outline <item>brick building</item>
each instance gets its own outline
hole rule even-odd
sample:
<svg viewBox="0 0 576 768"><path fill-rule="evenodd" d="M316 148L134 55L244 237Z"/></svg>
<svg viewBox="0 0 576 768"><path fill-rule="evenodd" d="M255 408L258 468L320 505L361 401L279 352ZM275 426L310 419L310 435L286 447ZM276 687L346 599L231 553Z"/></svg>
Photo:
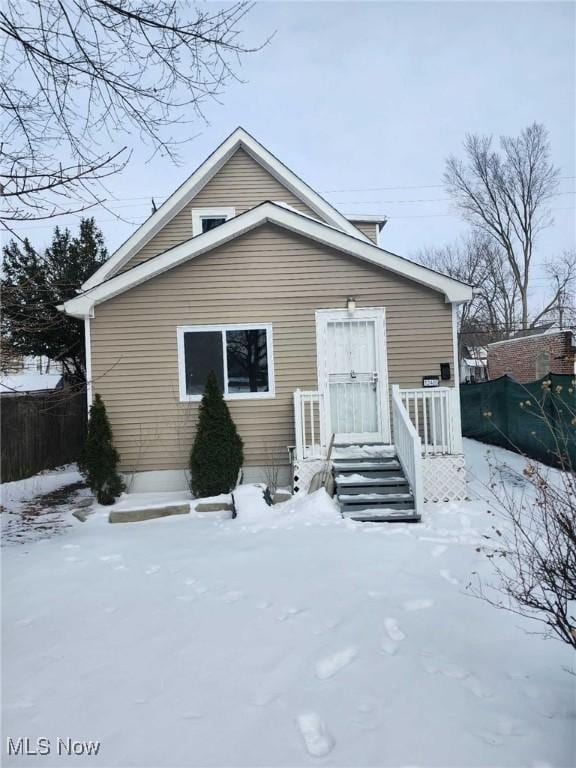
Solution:
<svg viewBox="0 0 576 768"><path fill-rule="evenodd" d="M539 379L550 373L576 375L575 362L575 341L573 332L569 330L562 330L556 325L552 325L521 331L509 340L488 344L488 371L489 379L495 379L507 374L521 384Z"/></svg>

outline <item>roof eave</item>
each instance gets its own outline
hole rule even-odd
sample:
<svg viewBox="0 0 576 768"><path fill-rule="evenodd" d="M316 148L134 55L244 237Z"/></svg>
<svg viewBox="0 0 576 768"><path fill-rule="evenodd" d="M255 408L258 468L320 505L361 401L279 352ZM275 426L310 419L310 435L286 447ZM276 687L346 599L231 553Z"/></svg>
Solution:
<svg viewBox="0 0 576 768"><path fill-rule="evenodd" d="M184 242L124 272L114 276L66 302L62 307L68 315L80 318L91 316L94 306L186 261L225 243L267 222L274 224L359 258L443 293L448 303L462 303L472 299L472 287L377 247L372 243L297 213L267 202L228 221L219 227Z"/></svg>

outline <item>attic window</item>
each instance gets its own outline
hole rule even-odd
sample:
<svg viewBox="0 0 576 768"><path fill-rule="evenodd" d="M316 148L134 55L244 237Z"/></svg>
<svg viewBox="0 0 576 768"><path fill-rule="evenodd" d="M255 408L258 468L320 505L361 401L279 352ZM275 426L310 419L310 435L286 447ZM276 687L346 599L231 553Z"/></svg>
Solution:
<svg viewBox="0 0 576 768"><path fill-rule="evenodd" d="M198 208L192 210L192 233L194 237L209 231L219 226L224 223L229 219L235 216L235 208Z"/></svg>
<svg viewBox="0 0 576 768"><path fill-rule="evenodd" d="M202 217L201 221L202 229L203 233L219 226L225 222L227 218L217 217Z"/></svg>

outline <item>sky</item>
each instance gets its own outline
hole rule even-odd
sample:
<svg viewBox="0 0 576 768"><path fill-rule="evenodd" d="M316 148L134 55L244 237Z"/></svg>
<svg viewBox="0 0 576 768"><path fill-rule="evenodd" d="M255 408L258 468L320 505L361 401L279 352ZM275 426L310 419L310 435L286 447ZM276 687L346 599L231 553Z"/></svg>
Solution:
<svg viewBox="0 0 576 768"><path fill-rule="evenodd" d="M149 214L152 196L158 204L174 190L236 126L240 124L343 213L378 213L390 218L380 237L380 246L409 257L424 248L453 242L467 230L452 207L441 182L447 156L460 153L465 134L516 135L534 121L543 123L549 131L553 160L562 175L557 197L551 203L555 224L539 238L535 292L545 288L541 267L545 259L574 246L576 226L576 111L575 38L576 4L549 2L493 2L259 2L242 23L242 42L252 46L274 36L262 50L246 57L237 72L243 81L230 84L220 102L205 103L208 122L178 128L178 138L197 137L183 148L179 167L158 156L151 160L137 137L127 137L134 150L130 165L106 184L115 199L109 206L127 221L115 220L108 211L94 211L112 252ZM39 247L49 240L53 223L39 222L20 227Z"/></svg>

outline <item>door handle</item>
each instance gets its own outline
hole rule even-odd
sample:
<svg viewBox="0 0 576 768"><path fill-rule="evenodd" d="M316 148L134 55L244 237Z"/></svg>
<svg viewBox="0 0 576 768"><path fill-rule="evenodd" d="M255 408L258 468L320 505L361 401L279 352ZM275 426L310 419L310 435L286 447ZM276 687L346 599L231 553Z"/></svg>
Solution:
<svg viewBox="0 0 576 768"><path fill-rule="evenodd" d="M355 379L357 376L356 372L353 370L351 370L350 373L350 377L351 379Z"/></svg>
<svg viewBox="0 0 576 768"><path fill-rule="evenodd" d="M372 387L374 391L376 391L378 383L379 377L378 372L373 372L372 377Z"/></svg>

